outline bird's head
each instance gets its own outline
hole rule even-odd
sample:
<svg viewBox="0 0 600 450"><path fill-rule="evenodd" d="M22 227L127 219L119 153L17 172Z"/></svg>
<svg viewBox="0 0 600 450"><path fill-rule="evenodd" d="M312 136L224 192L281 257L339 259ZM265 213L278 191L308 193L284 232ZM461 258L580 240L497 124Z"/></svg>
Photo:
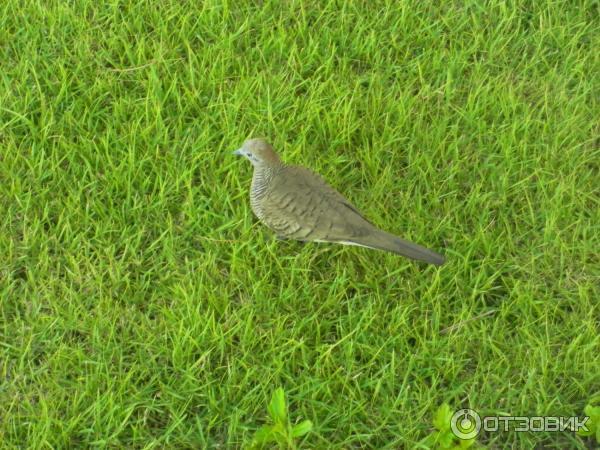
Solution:
<svg viewBox="0 0 600 450"><path fill-rule="evenodd" d="M245 141L241 148L232 152L236 155L245 157L256 167L271 166L281 164L281 160L270 144L265 140L261 138L257 138L251 139Z"/></svg>

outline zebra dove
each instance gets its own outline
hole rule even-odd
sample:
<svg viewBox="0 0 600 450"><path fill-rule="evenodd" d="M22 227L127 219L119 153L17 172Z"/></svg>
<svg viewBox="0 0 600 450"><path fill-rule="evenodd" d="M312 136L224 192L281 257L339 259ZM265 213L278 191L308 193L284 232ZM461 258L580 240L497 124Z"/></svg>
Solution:
<svg viewBox="0 0 600 450"><path fill-rule="evenodd" d="M383 250L414 259L437 265L443 264L445 260L443 256L417 244L412 243L379 229L366 219L359 210L318 175L303 167L288 165L282 162L270 144L262 139L249 139L234 154L246 157L254 166L250 195L252 209L261 222L271 229L282 239L293 239L303 241L326 242L360 246Z"/></svg>

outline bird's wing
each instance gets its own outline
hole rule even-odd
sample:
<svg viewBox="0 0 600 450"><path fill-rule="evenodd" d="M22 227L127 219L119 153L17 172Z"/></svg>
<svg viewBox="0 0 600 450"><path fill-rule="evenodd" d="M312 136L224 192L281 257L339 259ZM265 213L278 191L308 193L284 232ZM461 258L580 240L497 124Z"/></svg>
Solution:
<svg viewBox="0 0 600 450"><path fill-rule="evenodd" d="M263 207L266 213L263 221L278 234L283 237L302 240L343 241L367 235L373 230L373 225L366 220L354 205L316 174L302 167L296 166L288 166L285 170L272 179L269 193L263 201Z"/></svg>

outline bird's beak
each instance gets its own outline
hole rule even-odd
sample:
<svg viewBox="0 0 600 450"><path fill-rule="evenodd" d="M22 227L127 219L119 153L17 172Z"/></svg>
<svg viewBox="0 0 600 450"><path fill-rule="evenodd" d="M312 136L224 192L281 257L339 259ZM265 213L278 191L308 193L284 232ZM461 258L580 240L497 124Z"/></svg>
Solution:
<svg viewBox="0 0 600 450"><path fill-rule="evenodd" d="M238 149L234 151L233 150L233 155L240 156L244 155L243 154L241 147L240 149Z"/></svg>

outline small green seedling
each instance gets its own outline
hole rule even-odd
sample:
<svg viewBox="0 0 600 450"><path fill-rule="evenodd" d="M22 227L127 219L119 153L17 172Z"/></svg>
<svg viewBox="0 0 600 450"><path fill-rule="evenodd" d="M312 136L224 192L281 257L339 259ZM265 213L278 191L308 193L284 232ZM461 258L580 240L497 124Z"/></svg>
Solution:
<svg viewBox="0 0 600 450"><path fill-rule="evenodd" d="M439 407L434 416L433 420L433 424L436 430L420 443L434 449L445 450L458 450L472 447L475 443L475 438L467 439L461 439L454 434L451 427L451 421L454 414L446 402Z"/></svg>
<svg viewBox="0 0 600 450"><path fill-rule="evenodd" d="M581 429L576 432L579 436L584 437L595 436L596 442L600 445L600 406L592 406L592 404L588 404L584 409L585 416L589 417L585 425L588 431Z"/></svg>
<svg viewBox="0 0 600 450"><path fill-rule="evenodd" d="M257 431L252 441L251 448L256 449L263 448L264 445L270 443L277 443L279 448L296 449L295 439L305 435L312 430L314 424L309 420L305 420L297 424L292 426L289 420L284 390L280 387L274 392L268 407L268 412L273 425L265 425Z"/></svg>

